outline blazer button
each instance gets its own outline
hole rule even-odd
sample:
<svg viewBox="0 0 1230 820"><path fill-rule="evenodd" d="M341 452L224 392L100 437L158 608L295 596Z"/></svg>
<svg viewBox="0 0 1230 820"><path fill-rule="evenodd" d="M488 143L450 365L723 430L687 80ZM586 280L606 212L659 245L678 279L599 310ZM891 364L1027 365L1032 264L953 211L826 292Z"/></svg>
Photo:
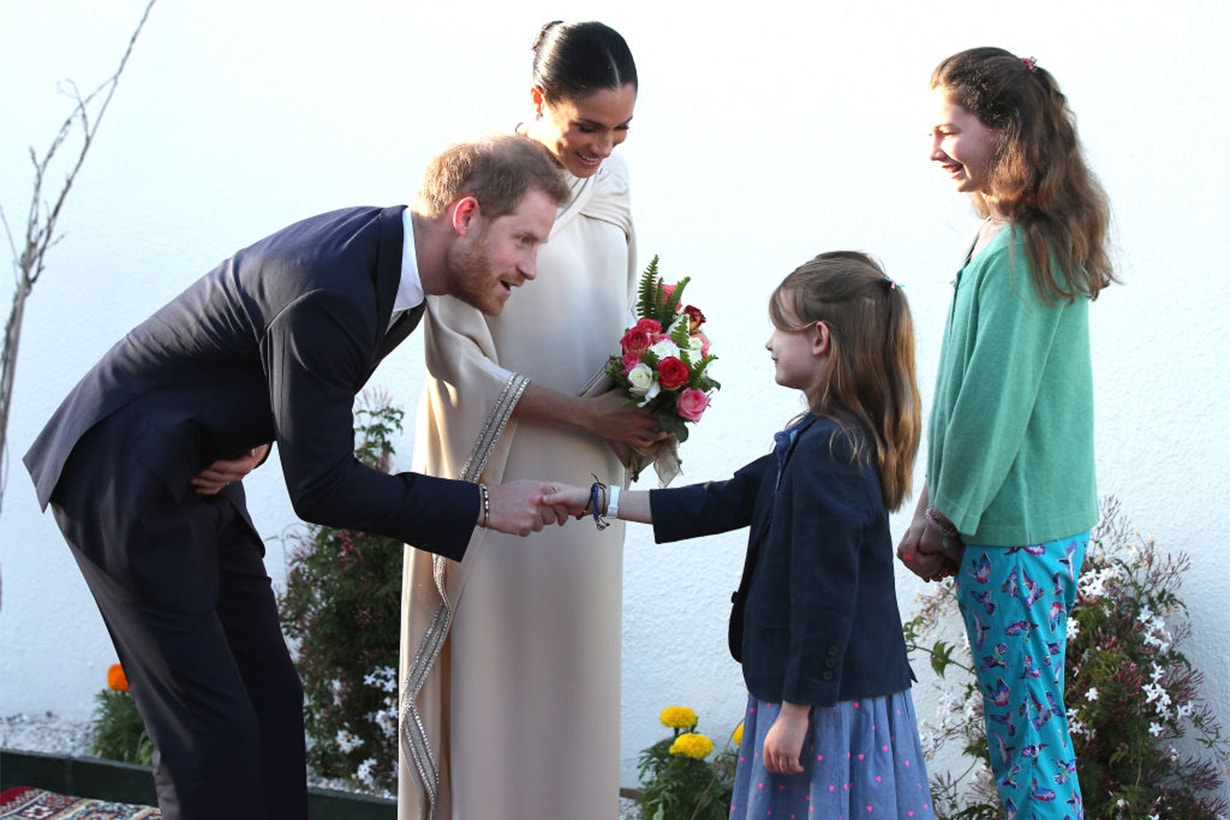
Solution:
<svg viewBox="0 0 1230 820"><path fill-rule="evenodd" d="M824 680L833 680L833 673L829 671L825 671L822 676Z"/></svg>
<svg viewBox="0 0 1230 820"><path fill-rule="evenodd" d="M828 655L833 656L838 656L839 651L838 647L834 646L830 646L827 651Z"/></svg>
<svg viewBox="0 0 1230 820"><path fill-rule="evenodd" d="M825 667L831 669L835 667L835 661L832 657L825 660Z"/></svg>

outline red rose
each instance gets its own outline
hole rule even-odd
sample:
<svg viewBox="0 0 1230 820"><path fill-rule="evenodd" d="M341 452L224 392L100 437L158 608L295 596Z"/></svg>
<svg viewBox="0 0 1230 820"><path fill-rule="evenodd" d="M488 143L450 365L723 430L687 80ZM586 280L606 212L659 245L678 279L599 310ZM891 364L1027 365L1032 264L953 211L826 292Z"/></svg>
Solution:
<svg viewBox="0 0 1230 820"><path fill-rule="evenodd" d="M709 396L704 392L695 388L688 388L681 392L678 399L676 409L679 416L685 420L695 422L699 420L710 402Z"/></svg>
<svg viewBox="0 0 1230 820"><path fill-rule="evenodd" d="M663 389L672 390L685 386L691 376L689 367L677 357L667 357L659 360L658 367L659 383Z"/></svg>
<svg viewBox="0 0 1230 820"><path fill-rule="evenodd" d="M634 327L634 329L643 331L650 334L657 334L662 332L662 326L657 320L649 318L641 318Z"/></svg>
<svg viewBox="0 0 1230 820"><path fill-rule="evenodd" d="M624 353L639 353L648 349L654 342L652 334L648 330L643 329L638 326L628 330L622 338L620 343Z"/></svg>
<svg viewBox="0 0 1230 820"><path fill-rule="evenodd" d="M689 305L682 309L689 317L690 327L690 333L695 334L706 320L706 318L702 311L694 306Z"/></svg>

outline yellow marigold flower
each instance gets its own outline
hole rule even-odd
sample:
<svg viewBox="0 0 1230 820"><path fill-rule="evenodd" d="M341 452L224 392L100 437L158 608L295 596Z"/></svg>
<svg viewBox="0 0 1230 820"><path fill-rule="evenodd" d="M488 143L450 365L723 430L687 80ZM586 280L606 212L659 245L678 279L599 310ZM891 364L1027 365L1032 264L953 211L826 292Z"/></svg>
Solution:
<svg viewBox="0 0 1230 820"><path fill-rule="evenodd" d="M690 729L696 726L698 721L696 713L690 707L674 706L668 706L660 713L660 721L666 726L675 729Z"/></svg>
<svg viewBox="0 0 1230 820"><path fill-rule="evenodd" d="M129 691L129 685L124 671L121 665L117 663L110 666L108 670L107 679L108 688L117 691Z"/></svg>
<svg viewBox="0 0 1230 820"><path fill-rule="evenodd" d="M710 754L714 747L713 741L703 734L695 733L683 733L676 738L669 749L669 753L673 755L680 755L695 759L702 760Z"/></svg>
<svg viewBox="0 0 1230 820"><path fill-rule="evenodd" d="M742 721L736 728L732 734L731 739L735 746L740 746L742 742L744 731L744 724Z"/></svg>

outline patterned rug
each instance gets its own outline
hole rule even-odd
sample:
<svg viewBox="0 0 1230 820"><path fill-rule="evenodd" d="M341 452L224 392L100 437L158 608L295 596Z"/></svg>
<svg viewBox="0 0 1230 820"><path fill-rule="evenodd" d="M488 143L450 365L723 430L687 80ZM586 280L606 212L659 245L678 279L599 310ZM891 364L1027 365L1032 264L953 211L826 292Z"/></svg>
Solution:
<svg viewBox="0 0 1230 820"><path fill-rule="evenodd" d="M162 816L158 809L144 806L71 797L35 788L18 786L0 792L0 820L159 820Z"/></svg>

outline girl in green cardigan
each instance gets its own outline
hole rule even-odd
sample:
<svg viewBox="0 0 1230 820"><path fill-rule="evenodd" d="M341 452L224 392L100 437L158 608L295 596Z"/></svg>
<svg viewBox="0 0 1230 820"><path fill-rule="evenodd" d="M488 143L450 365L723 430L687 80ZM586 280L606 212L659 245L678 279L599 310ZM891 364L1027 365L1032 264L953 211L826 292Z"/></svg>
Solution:
<svg viewBox="0 0 1230 820"><path fill-rule="evenodd" d="M1077 576L1097 510L1093 446L1093 422L1088 305L1114 278L1106 248L1109 209L1104 193L1084 163L1071 112L1053 77L1033 60L995 48L977 48L942 60L930 80L937 106L931 156L985 218L959 272L945 332L930 422L927 479L912 523L900 543L897 554L910 569L928 581L953 576L973 653L983 704L992 767L1007 817L1056 818L1083 816L1063 698L1067 617L1075 599Z"/></svg>

